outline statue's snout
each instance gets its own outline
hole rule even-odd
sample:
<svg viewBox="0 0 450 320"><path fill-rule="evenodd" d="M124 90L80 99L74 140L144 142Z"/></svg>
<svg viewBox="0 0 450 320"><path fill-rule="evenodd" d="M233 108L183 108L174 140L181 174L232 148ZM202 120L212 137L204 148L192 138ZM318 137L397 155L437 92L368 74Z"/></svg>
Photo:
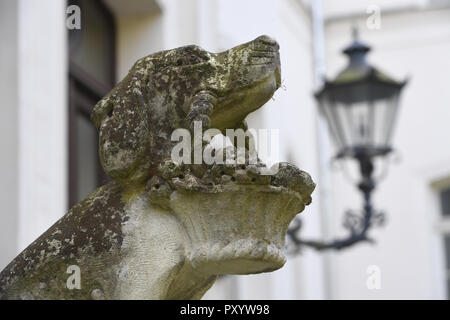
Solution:
<svg viewBox="0 0 450 320"><path fill-rule="evenodd" d="M273 48L275 52L279 50L279 45L276 40L266 35L262 35L254 40L256 43L260 43L262 45L269 46Z"/></svg>
<svg viewBox="0 0 450 320"><path fill-rule="evenodd" d="M280 47L277 41L270 37L266 35L262 35L254 40L253 43L254 56L256 60L254 60L255 64L259 64L264 61L268 65L272 65L272 70L274 71L276 82L276 88L279 88L281 84L281 66L279 50Z"/></svg>

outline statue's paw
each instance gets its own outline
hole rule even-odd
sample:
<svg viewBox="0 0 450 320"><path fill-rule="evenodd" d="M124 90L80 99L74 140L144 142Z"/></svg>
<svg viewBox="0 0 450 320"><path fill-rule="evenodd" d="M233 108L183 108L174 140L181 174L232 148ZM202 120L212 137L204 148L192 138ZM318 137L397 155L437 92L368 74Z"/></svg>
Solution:
<svg viewBox="0 0 450 320"><path fill-rule="evenodd" d="M203 134L204 131L209 129L211 121L209 116L205 114L197 114L189 123L189 129L192 134L194 134L197 132ZM202 130L196 130L196 128L200 129ZM200 127L201 124L201 129Z"/></svg>
<svg viewBox="0 0 450 320"><path fill-rule="evenodd" d="M235 170L235 169L234 165L228 164L214 164L207 174L210 174L215 184L225 184L230 182L235 179L233 177Z"/></svg>
<svg viewBox="0 0 450 320"><path fill-rule="evenodd" d="M149 195L149 198L152 204L156 204L164 208L169 208L169 203L170 195L173 190L171 186L162 178L156 175L149 180L147 184L146 189Z"/></svg>
<svg viewBox="0 0 450 320"><path fill-rule="evenodd" d="M311 204L311 194L315 188L315 184L309 174L297 168L296 166L286 162L278 163L278 169L276 174L272 175L271 178L270 184L274 186L279 186L286 187L290 189L299 193L302 197L306 205Z"/></svg>
<svg viewBox="0 0 450 320"><path fill-rule="evenodd" d="M210 128L210 115L212 114L214 106L216 99L212 94L207 91L201 91L194 96L191 105L190 109L186 117L186 119L188 126L192 133L194 132L195 122L201 122L202 128L202 133L206 130Z"/></svg>
<svg viewBox="0 0 450 320"><path fill-rule="evenodd" d="M213 105L207 101L205 100L199 100L192 106L187 116L186 115L186 119L190 122L194 121L194 119L200 115L207 115L207 116L211 114L213 109Z"/></svg>
<svg viewBox="0 0 450 320"><path fill-rule="evenodd" d="M201 189L201 186L198 180L198 178L193 175L189 173L186 173L172 179L171 183L177 188L178 188L190 191L197 191Z"/></svg>
<svg viewBox="0 0 450 320"><path fill-rule="evenodd" d="M239 165L236 169L234 176L238 184L247 184L268 185L270 182L270 176L264 174L265 167L257 165L252 164L248 165Z"/></svg>
<svg viewBox="0 0 450 320"><path fill-rule="evenodd" d="M157 174L167 181L169 181L176 177L183 175L186 170L186 166L183 164L179 164L171 160L167 160L158 165Z"/></svg>

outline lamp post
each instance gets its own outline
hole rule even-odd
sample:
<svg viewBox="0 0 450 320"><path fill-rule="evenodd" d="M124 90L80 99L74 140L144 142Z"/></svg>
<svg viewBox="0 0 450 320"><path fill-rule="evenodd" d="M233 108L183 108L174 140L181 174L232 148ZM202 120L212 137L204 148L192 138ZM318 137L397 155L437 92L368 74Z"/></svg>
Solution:
<svg viewBox="0 0 450 320"><path fill-rule="evenodd" d="M372 225L383 220L383 213L376 213L372 205L371 196L376 184L373 175L375 157L384 157L392 151L391 142L392 133L399 105L399 96L407 81L399 82L367 63L366 56L371 48L359 40L357 30L353 30L353 42L342 51L348 58L348 65L331 81L326 80L322 88L315 94L321 114L325 117L334 141L338 149L336 159L353 159L358 162L361 175L361 179L357 187L363 195L364 203L362 214L358 215L351 211L347 212L344 219L344 227L349 230L349 235L345 238L328 241L302 240L298 234L302 224L297 220L288 232L289 237L297 249L303 246L309 246L319 250L330 249L343 249L361 241L371 241L367 234Z"/></svg>

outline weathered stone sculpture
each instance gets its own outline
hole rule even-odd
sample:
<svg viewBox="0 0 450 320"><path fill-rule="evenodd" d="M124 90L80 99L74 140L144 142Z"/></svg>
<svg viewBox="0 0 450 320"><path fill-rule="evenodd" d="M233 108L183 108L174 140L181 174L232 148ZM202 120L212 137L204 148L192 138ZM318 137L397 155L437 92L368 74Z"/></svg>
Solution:
<svg viewBox="0 0 450 320"><path fill-rule="evenodd" d="M219 54L209 53L194 45L156 53L138 60L125 78L95 106L92 119L98 129L101 164L113 181L99 188L72 209L12 261L0 274L0 298L7 299L199 299L221 274L246 274L272 271L282 267L285 261L283 252L285 235L289 222L310 203L314 184L308 174L284 162L275 175L262 175L263 164L193 164L175 163L170 156L175 143L171 138L172 131L179 128L193 129L194 121L200 121L204 129L246 128L244 118L265 103L280 85L280 66L278 44L267 36L262 37ZM68 286L69 271L79 268L79 286Z"/></svg>

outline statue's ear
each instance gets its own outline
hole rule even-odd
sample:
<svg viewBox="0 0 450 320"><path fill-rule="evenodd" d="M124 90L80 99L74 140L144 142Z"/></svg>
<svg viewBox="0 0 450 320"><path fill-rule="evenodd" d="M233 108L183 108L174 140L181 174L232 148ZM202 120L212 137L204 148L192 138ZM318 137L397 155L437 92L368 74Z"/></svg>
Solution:
<svg viewBox="0 0 450 320"><path fill-rule="evenodd" d="M91 120L96 128L99 130L102 122L106 116L111 116L113 109L113 105L112 100L111 100L109 95L108 95L103 98L95 105L91 114Z"/></svg>
<svg viewBox="0 0 450 320"><path fill-rule="evenodd" d="M121 82L111 92L96 104L92 113L91 118L99 133L99 151L100 161L106 174L115 181L124 181L135 180L145 177L146 169L148 141L148 111L146 105L142 105L143 99L136 96L136 90L123 90L126 83Z"/></svg>

